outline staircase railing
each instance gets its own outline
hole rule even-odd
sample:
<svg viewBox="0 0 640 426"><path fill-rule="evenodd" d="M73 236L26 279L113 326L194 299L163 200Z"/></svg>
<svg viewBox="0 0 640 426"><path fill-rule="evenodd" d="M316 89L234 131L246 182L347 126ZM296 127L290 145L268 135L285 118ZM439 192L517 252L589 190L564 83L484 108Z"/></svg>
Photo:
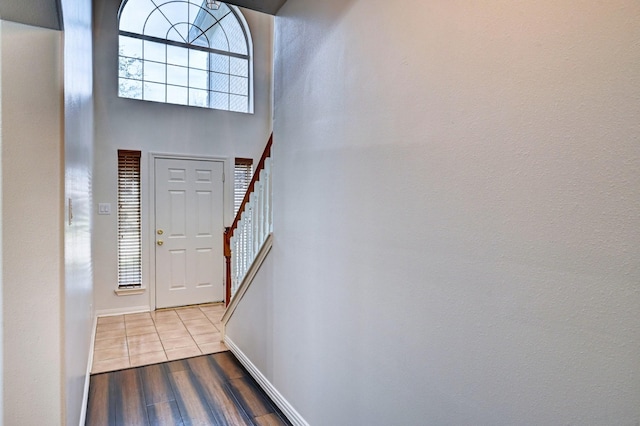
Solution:
<svg viewBox="0 0 640 426"><path fill-rule="evenodd" d="M246 194L231 226L226 228L224 236L224 253L226 261L226 305L228 306L258 254L262 246L272 231L271 190L271 161L270 157L273 135L271 135L249 185Z"/></svg>

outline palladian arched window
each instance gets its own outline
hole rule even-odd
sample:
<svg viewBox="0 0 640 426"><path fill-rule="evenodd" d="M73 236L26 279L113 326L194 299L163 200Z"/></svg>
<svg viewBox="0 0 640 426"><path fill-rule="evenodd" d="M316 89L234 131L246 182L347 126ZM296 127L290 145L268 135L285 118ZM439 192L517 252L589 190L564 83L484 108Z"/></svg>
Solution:
<svg viewBox="0 0 640 426"><path fill-rule="evenodd" d="M252 44L249 29L243 16L237 8L217 1L203 0L124 0L119 10L119 93L120 97L249 113L253 112L252 87Z"/></svg>

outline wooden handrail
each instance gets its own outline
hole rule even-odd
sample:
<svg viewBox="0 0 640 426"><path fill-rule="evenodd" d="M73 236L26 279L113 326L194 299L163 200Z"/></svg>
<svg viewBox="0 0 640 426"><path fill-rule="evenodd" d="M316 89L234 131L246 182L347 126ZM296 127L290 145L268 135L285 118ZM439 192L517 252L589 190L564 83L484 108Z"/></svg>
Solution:
<svg viewBox="0 0 640 426"><path fill-rule="evenodd" d="M231 226L226 228L225 227L224 240L224 254L226 261L226 296L225 303L227 307L230 301L232 280L231 275L231 240L252 193L259 178L260 172L264 169L266 159L270 157L273 138L273 134L271 134L251 180L246 193Z"/></svg>

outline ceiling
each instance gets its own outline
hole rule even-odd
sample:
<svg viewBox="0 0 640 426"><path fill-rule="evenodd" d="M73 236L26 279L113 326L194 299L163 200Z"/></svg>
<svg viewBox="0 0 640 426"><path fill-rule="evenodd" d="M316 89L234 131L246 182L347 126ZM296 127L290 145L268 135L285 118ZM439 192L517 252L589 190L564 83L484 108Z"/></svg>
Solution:
<svg viewBox="0 0 640 426"><path fill-rule="evenodd" d="M0 19L10 21L41 27L53 29L62 29L59 0L0 0Z"/></svg>
<svg viewBox="0 0 640 426"><path fill-rule="evenodd" d="M55 29L62 29L62 25L60 0L0 0L0 19L41 27ZM269 14L274 16L286 0L234 0L227 3Z"/></svg>
<svg viewBox="0 0 640 426"><path fill-rule="evenodd" d="M227 1L226 3L254 10L272 15L276 15L278 11L287 0L234 0L232 1Z"/></svg>

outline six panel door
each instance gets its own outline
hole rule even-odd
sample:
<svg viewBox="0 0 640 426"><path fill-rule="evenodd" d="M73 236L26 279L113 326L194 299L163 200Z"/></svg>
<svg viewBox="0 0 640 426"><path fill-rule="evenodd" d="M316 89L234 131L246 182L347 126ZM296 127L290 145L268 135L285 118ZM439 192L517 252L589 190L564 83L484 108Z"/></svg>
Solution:
<svg viewBox="0 0 640 426"><path fill-rule="evenodd" d="M222 244L223 226L223 161L190 160L157 158L155 162L155 200L156 308L162 308L221 301L224 300L224 277Z"/></svg>

